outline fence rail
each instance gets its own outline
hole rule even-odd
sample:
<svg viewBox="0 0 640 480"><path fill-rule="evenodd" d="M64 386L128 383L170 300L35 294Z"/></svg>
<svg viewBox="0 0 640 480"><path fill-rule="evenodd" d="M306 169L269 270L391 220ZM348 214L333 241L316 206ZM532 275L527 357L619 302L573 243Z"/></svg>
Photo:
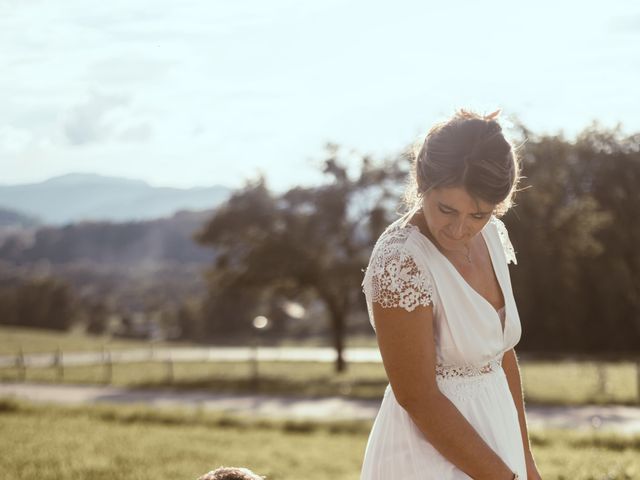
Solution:
<svg viewBox="0 0 640 480"><path fill-rule="evenodd" d="M100 352L64 352L60 348L51 353L24 354L21 348L15 356L0 356L0 368L15 368L21 381L26 380L28 368L56 368L56 379L60 382L64 381L65 368L80 366L103 366L103 382L109 385L112 381L114 364L126 364L148 362L164 364L166 371L166 381L171 384L175 379L174 363L203 362L249 362L256 378L258 377L258 366L260 362L333 362L337 359L335 350L328 347L226 347L158 349L152 345L147 349L123 350L112 351L104 347ZM544 362L561 363L565 362L594 364L597 369L599 394L607 390L607 365L613 363L634 363L636 373L637 399L640 404L640 355L636 353L624 354L560 354L538 353L517 353L521 364ZM344 357L347 363L381 363L380 351L376 348L349 348L344 351Z"/></svg>

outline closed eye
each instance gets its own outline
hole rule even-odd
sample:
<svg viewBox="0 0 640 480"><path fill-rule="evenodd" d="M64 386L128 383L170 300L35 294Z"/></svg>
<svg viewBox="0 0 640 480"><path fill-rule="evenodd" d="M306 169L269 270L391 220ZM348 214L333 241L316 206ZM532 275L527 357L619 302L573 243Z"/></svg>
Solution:
<svg viewBox="0 0 640 480"><path fill-rule="evenodd" d="M439 205L439 209L442 213L447 214L452 214L456 212L453 210L446 209L440 206Z"/></svg>
<svg viewBox="0 0 640 480"><path fill-rule="evenodd" d="M458 213L456 212L458 211L442 208L444 207L439 207L439 210L443 213L449 215ZM480 214L471 214L471 217L476 220L482 220L486 218L486 214L482 213Z"/></svg>

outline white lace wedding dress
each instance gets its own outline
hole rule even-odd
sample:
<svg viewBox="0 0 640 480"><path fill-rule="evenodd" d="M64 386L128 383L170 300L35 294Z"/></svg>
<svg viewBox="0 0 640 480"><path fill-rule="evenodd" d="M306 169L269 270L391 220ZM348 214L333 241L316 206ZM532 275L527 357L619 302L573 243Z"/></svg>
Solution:
<svg viewBox="0 0 640 480"><path fill-rule="evenodd" d="M453 265L416 226L408 223L409 214L393 222L381 235L373 250L362 284L366 299L370 321L375 329L372 312L372 301L378 302L387 307L399 306L411 312L418 305L432 305L434 313L434 336L437 357L436 378L439 389L451 401L485 441L521 479L527 479L523 445L517 412L501 362L503 354L517 344L521 335L521 325L511 286L508 263L516 263L514 251L503 222L493 216L480 233L486 242L494 270L505 300L505 307L499 311L467 283ZM397 402L392 389L388 384L367 444L360 480L459 480L471 478L443 456L430 444L403 408ZM459 441L464 449L464 438Z"/></svg>

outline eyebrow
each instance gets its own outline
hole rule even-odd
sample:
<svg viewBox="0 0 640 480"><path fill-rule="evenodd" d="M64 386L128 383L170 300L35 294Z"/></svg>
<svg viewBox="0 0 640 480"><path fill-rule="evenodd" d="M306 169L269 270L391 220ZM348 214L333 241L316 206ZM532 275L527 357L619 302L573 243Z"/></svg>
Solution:
<svg viewBox="0 0 640 480"><path fill-rule="evenodd" d="M439 201L438 202L439 206L458 212L458 210L454 208ZM487 215L492 213L491 211L481 212L483 211L478 211L476 212L471 213L474 214L478 214Z"/></svg>

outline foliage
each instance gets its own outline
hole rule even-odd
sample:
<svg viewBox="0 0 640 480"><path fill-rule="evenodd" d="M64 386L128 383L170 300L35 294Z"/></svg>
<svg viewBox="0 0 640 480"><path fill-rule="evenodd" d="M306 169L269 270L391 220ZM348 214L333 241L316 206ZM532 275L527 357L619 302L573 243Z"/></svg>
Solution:
<svg viewBox="0 0 640 480"><path fill-rule="evenodd" d="M317 186L295 187L283 193L272 193L263 177L249 183L213 212L180 212L170 219L129 223L84 222L59 228L43 227L26 236L9 237L0 244L0 323L65 328L74 320L85 322L92 333L104 331L106 315L144 313L156 317L184 338L222 340L252 336L252 319L259 314L272 319L272 328L265 336L281 337L325 323L338 353L342 351L348 331L370 332L360 285L375 240L396 216L409 166L407 153L376 160L329 145L321 164L327 181ZM509 267L523 330L521 351L586 352L637 351L640 337L640 134L625 136L619 128L607 129L594 123L571 142L560 135L537 136L521 125L524 188L516 197L517 204L504 218L518 257L518 265ZM289 298L308 307L304 319L293 322L280 306ZM41 280L43 276L64 280L68 287ZM201 262L211 262L205 279L201 274ZM21 282L4 282L14 272ZM339 355L338 368L345 368Z"/></svg>
<svg viewBox="0 0 640 480"><path fill-rule="evenodd" d="M49 278L43 278L24 283L16 287L0 287L0 323L7 325L16 325L45 328L57 330L65 330L70 326L73 320L72 316L74 299L70 290L66 284L55 279Z"/></svg>
<svg viewBox="0 0 640 480"><path fill-rule="evenodd" d="M210 213L181 211L168 218L145 221L133 221L118 223L103 221L85 221L66 225L61 227L51 226L43 226L37 229L31 238L24 238L24 234L10 235L0 243L0 260L16 264L36 262L45 259L52 264L57 265L81 261L109 265L141 265L164 262L199 262L211 260L212 254L193 242L191 238L193 231L200 227Z"/></svg>
<svg viewBox="0 0 640 480"><path fill-rule="evenodd" d="M209 272L209 306L218 314L209 316L239 326L249 324L260 298L264 301L279 295L295 299L310 291L322 301L330 321L334 347L338 353L336 367L339 372L345 368L342 353L347 315L360 303L358 286L361 281L361 273L372 238L369 234L372 227L381 229L380 204L391 195L387 184L396 185L399 177L397 163L391 162L375 167L367 157L360 159L359 171L351 176L346 164L339 159L339 149L329 144L323 169L330 181L317 186L293 188L279 196L269 191L264 178L260 178L232 196L214 215L210 221L196 237L200 243L212 246L218 254L214 267ZM372 218L376 223L365 224ZM213 329L220 324L211 322Z"/></svg>
<svg viewBox="0 0 640 480"><path fill-rule="evenodd" d="M607 130L593 126L582 133L573 144L557 136L530 137L523 157L526 189L518 195L517 206L504 217L520 262L512 270L513 286L523 327L522 349L530 351L597 352L614 351L634 351L640 343L640 248L640 186L640 135L624 137L619 129Z"/></svg>

